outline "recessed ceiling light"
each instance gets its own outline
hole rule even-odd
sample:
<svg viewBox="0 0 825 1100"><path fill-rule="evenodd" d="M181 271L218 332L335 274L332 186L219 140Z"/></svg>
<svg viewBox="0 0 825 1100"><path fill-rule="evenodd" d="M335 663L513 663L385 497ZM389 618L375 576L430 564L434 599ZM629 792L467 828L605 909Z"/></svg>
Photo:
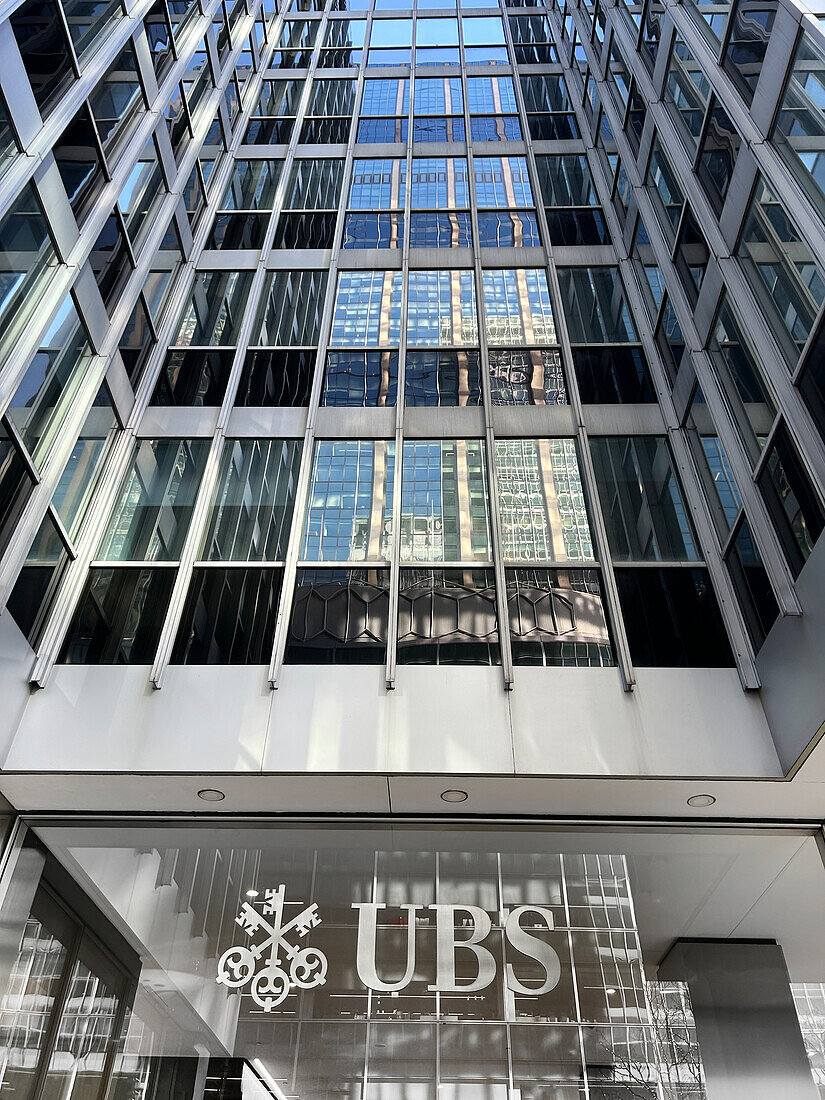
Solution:
<svg viewBox="0 0 825 1100"><path fill-rule="evenodd" d="M255 889L251 889L246 891L246 896L250 898L254 898L259 896L259 892Z"/></svg>
<svg viewBox="0 0 825 1100"><path fill-rule="evenodd" d="M709 807L716 803L716 799L713 795L707 794L697 794L687 799L687 804L694 808L704 808Z"/></svg>
<svg viewBox="0 0 825 1100"><path fill-rule="evenodd" d="M449 789L442 792L440 797L443 801L453 803L460 803L466 801L468 798L468 794L466 791L457 789Z"/></svg>
<svg viewBox="0 0 825 1100"><path fill-rule="evenodd" d="M225 796L224 792L217 789L209 788L204 788L197 792L200 799L211 802L218 802L224 800Z"/></svg>

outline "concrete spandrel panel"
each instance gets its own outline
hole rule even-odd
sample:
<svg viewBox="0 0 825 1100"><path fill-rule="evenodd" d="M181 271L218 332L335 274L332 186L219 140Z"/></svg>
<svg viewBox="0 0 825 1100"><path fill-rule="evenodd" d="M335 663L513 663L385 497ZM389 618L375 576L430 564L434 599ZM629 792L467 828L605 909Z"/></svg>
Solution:
<svg viewBox="0 0 825 1100"><path fill-rule="evenodd" d="M0 616L0 701L0 761L4 758L13 741L16 731L31 697L28 678L34 659L34 654L9 612Z"/></svg>
<svg viewBox="0 0 825 1100"><path fill-rule="evenodd" d="M391 772L514 773L513 748L508 705L500 667L400 666L397 671L396 685L392 700L388 768Z"/></svg>
<svg viewBox="0 0 825 1100"><path fill-rule="evenodd" d="M796 583L796 590L803 608L802 616L780 618L775 622L755 661L762 683L762 698L785 772L789 771L825 722L825 678L822 674L825 645L825 609L821 595L825 589L825 539L819 539ZM819 780L825 773L825 768L815 752L810 764L805 766L809 778Z"/></svg>
<svg viewBox="0 0 825 1100"><path fill-rule="evenodd" d="M32 695L5 763L6 769L62 771L260 771L271 697L264 666L173 666L159 692L151 686L148 666L64 666L57 667L46 689Z"/></svg>
<svg viewBox="0 0 825 1100"><path fill-rule="evenodd" d="M499 668L435 667L402 666L398 669L395 690L386 691L383 666L294 666L286 666L274 700L263 770L282 771L383 771L513 773L513 759L506 697Z"/></svg>
<svg viewBox="0 0 825 1100"><path fill-rule="evenodd" d="M287 665L283 670L273 700L263 765L265 771L373 772L385 770L391 694L386 691L384 666Z"/></svg>
<svg viewBox="0 0 825 1100"><path fill-rule="evenodd" d="M734 669L636 669L637 685L632 694L623 692L616 669L517 668L515 690L509 695L518 774L682 776L686 775L778 777L781 769L758 696L744 693Z"/></svg>

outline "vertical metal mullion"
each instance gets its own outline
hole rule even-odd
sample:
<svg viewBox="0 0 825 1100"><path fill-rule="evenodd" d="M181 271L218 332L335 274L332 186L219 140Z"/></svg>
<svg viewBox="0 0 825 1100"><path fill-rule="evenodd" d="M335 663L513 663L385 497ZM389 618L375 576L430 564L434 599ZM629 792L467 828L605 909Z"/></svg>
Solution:
<svg viewBox="0 0 825 1100"><path fill-rule="evenodd" d="M201 252L208 228L208 219L204 218L198 234L199 247L193 248L192 257L181 264L174 288L165 307L163 323L157 331L153 321L152 328L157 337L157 343L144 370L127 423L115 441L110 459L83 525L83 532L77 543L77 557L65 576L46 627L29 680L33 686L45 687L57 658L75 606L80 596L101 530L133 451L139 422L150 400L165 353L165 349L193 283L195 272L194 255ZM215 186L212 203L216 205L234 164L234 154L243 136L245 120L257 96L252 93L242 111L235 137L227 152L219 186ZM175 178L180 181L187 179L190 163L196 163L198 151L194 145L184 156ZM234 67L226 64L226 82L213 89L212 97L217 110ZM264 78L265 68L263 64L254 78L260 86ZM199 39L191 35L193 51Z"/></svg>
<svg viewBox="0 0 825 1100"><path fill-rule="evenodd" d="M406 172L403 208L404 229L402 253L402 288L399 342L395 429L394 479L392 521L392 545L390 575L386 672L386 686L388 690L394 689L397 668L398 613L400 588L401 530L401 503L403 458L408 305L409 256L413 154L413 138L415 62L416 14L413 10L411 53L413 61L410 67L410 88L408 114L408 135L406 157Z"/></svg>
<svg viewBox="0 0 825 1100"><path fill-rule="evenodd" d="M495 583L499 641L504 689L509 692L515 686L510 636L508 607L496 464L495 436L493 422L486 319L478 224L478 208L475 182L466 65L462 62L461 73L466 142L471 224L473 237L473 268L475 284L481 382L485 425L485 461L487 472L491 546ZM463 20L459 17L459 48L464 59ZM508 38L508 47L512 61L512 43ZM506 24L506 16L502 16L502 23ZM511 64L511 72L515 73L515 66Z"/></svg>
<svg viewBox="0 0 825 1100"><path fill-rule="evenodd" d="M569 956L571 963L571 975L580 1054L582 1079L584 1086L585 1100L590 1099L589 1079L582 1021L581 1005L579 989L579 978L573 946L573 936L571 924L568 887L564 853L559 853L560 878L565 915L566 935ZM585 854L581 856L584 877L586 878Z"/></svg>
<svg viewBox="0 0 825 1100"><path fill-rule="evenodd" d="M554 308L554 318L566 387L577 424L578 463L586 498L590 505L589 521L593 531L608 613L612 628L617 660L624 691L632 691L635 678L604 521L602 514L594 468L592 462L574 366L572 351L553 254L543 197L539 180L518 67L514 65L514 84L520 121L525 139L527 161L537 218L543 235L547 275ZM513 49L509 20L505 18L505 34L509 48ZM589 159L584 157L589 172ZM581 119L576 116L581 129Z"/></svg>
<svg viewBox="0 0 825 1100"><path fill-rule="evenodd" d="M268 671L268 681L271 689L277 689L284 658L291 611L292 597L295 582L314 457L315 429L324 376L325 364L336 295L338 270L347 199L351 182L353 154L364 79L364 66L361 65L356 78L355 107L347 147L333 248L327 277L325 301L321 320L315 370L309 402L298 481L295 495L292 524L285 561L282 585L274 634L272 654ZM369 39L372 17L371 11L366 18L365 42ZM323 32L328 20L325 13L321 28Z"/></svg>
<svg viewBox="0 0 825 1100"><path fill-rule="evenodd" d="M739 602L734 593L730 577L718 551L718 542L705 495L698 483L687 443L679 425L670 390L649 325L637 325L657 389L658 401L667 429L670 448L682 474L681 481L686 503L697 535L703 562L719 600L720 610L734 654L737 669L743 689L753 689L759 687L759 679L754 662L752 648ZM646 319L646 313L639 289L633 262L622 246L622 257L618 262L632 316ZM632 165L628 177L637 200L648 201L643 183L634 183L634 176L641 179L636 156L622 156L622 144L629 146L626 134L613 128L618 154L626 165ZM688 201L683 206L673 248L670 254L671 264L677 255L687 213ZM615 210L604 207L608 222L616 220ZM693 330L693 317L690 311L686 330ZM614 239L623 241L623 235L614 233ZM602 97L610 102L611 109L615 107L609 97Z"/></svg>
<svg viewBox="0 0 825 1100"><path fill-rule="evenodd" d="M205 471L200 484L194 510L182 551L178 570L149 679L156 689L160 689L170 660L193 571L194 561L203 538L217 481L227 427L241 379L246 352L259 311L260 301L268 276L267 259L271 250L275 229L286 192L303 119L313 83L317 62L317 50L308 68L291 135L265 233L238 335L236 348L225 394L218 416ZM228 157L233 168L244 127L239 126ZM324 14L320 21L318 39L322 36L326 18ZM249 95L249 107L255 102L256 96ZM259 86L263 82L263 66ZM199 252L203 252L203 240Z"/></svg>

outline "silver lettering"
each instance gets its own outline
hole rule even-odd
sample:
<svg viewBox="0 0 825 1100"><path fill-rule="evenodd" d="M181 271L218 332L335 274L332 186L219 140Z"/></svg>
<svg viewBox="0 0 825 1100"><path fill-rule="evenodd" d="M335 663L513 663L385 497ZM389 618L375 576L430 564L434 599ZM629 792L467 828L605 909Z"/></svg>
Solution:
<svg viewBox="0 0 825 1100"><path fill-rule="evenodd" d="M508 915L505 922L505 933L508 941L517 951L539 963L545 971L545 980L537 987L526 986L516 978L514 968L510 962L506 966L506 981L509 988L515 992L529 996L539 996L555 988L561 978L561 965L559 957L553 947L521 927L520 920L524 913L533 913L539 915L546 923L549 930L554 929L554 920L552 911L543 907L525 905L513 909Z"/></svg>
<svg viewBox="0 0 825 1100"><path fill-rule="evenodd" d="M354 903L352 907L359 911L358 933L356 962L359 978L368 987L381 992L394 992L406 987L414 976L416 954L415 939L416 924L415 915L418 906L409 903L399 907L407 911L407 947L406 968L403 976L398 982L385 982L377 976L376 953L377 925L377 910L387 908L384 903Z"/></svg>
<svg viewBox="0 0 825 1100"><path fill-rule="evenodd" d="M487 912L476 906L468 905L452 905L436 904L428 907L436 912L436 932L437 942L436 963L437 967L436 984L429 986L430 991L449 992L470 992L486 988L493 982L496 972L496 962L491 952L480 945L491 931L491 920ZM457 984L455 971L456 952L459 948L469 950L475 955L478 965L478 975L472 982ZM472 919L472 931L468 938L460 940L455 939L455 917L457 913L469 914Z"/></svg>

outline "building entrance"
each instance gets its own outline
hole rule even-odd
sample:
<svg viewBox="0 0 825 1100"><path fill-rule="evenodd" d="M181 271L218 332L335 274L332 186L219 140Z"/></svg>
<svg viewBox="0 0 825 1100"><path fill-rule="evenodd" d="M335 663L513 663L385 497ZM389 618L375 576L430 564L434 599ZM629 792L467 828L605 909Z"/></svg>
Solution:
<svg viewBox="0 0 825 1100"><path fill-rule="evenodd" d="M787 1100L815 1100L817 1092L794 1005L782 939L796 969L803 957L808 992L821 980L822 947L800 913L777 913L779 857L793 854L784 871L789 891L803 868L814 872L817 848L811 837L710 832L695 834L496 828L231 825L166 826L136 823L34 825L18 837L4 885L0 1091L17 1100L645 1100L735 1100L736 1062L720 1051L738 1029L742 1051L763 1028L771 1066ZM773 919L774 936L731 937L730 928ZM756 952L761 985L748 989ZM823 892L821 867L813 891ZM733 999L723 1013L719 996Z"/></svg>

